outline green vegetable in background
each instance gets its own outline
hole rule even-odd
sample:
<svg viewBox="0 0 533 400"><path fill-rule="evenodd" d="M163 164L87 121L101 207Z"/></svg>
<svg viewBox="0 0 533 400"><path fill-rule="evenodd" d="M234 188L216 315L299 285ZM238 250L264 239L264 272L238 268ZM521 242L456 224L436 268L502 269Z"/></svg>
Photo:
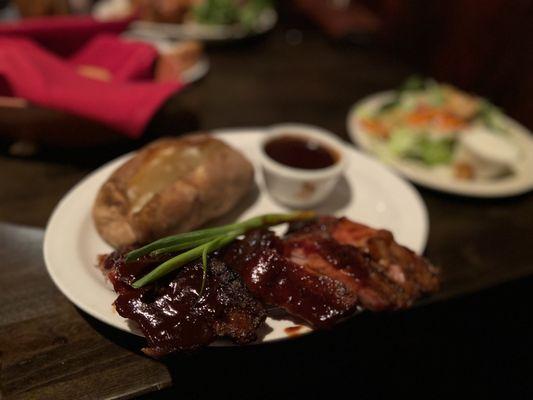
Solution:
<svg viewBox="0 0 533 400"><path fill-rule="evenodd" d="M412 75L407 78L405 82L396 90L392 99L381 106L378 111L378 114L388 111L395 107L399 106L403 97L411 92L425 90L427 82L424 78L418 75Z"/></svg>
<svg viewBox="0 0 533 400"><path fill-rule="evenodd" d="M402 84L398 90L400 92L415 91L424 90L426 87L426 81L422 76L414 74L409 77L408 77L406 81Z"/></svg>
<svg viewBox="0 0 533 400"><path fill-rule="evenodd" d="M393 154L399 157L406 157L418 144L419 137L410 130L406 128L400 128L393 131L391 135L388 143L389 149Z"/></svg>
<svg viewBox="0 0 533 400"><path fill-rule="evenodd" d="M240 22L248 28L252 28L263 11L264 10L272 7L271 0L249 0L241 7L240 12Z"/></svg>
<svg viewBox="0 0 533 400"><path fill-rule="evenodd" d="M397 129L392 134L389 141L388 146L389 151L394 155L401 158L408 158L420 160L426 164L430 165L447 164L451 162L453 155L455 141L450 138L445 138L439 139L429 138L426 134L414 132L408 129Z"/></svg>
<svg viewBox="0 0 533 400"><path fill-rule="evenodd" d="M437 140L425 138L423 138L420 142L418 146L418 155L427 165L448 164L452 161L454 145L455 142L451 139L441 139Z"/></svg>
<svg viewBox="0 0 533 400"><path fill-rule="evenodd" d="M239 11L234 0L206 0L194 8L193 11L195 17L198 22L208 24L218 24L223 25L237 23L239 18L238 11Z"/></svg>
<svg viewBox="0 0 533 400"><path fill-rule="evenodd" d="M438 107L444 104L445 99L442 87L440 84L433 80L429 80L427 83L427 95L428 95L427 99L432 106Z"/></svg>
<svg viewBox="0 0 533 400"><path fill-rule="evenodd" d="M206 0L194 7L193 14L197 22L205 24L222 25L228 25L240 23L248 28L252 28L263 10L272 7L271 0Z"/></svg>
<svg viewBox="0 0 533 400"><path fill-rule="evenodd" d="M485 126L494 132L499 132L501 133L506 131L505 126L503 119L504 113L497 107L491 103L487 100L483 100L481 104L480 108L475 118L480 120Z"/></svg>

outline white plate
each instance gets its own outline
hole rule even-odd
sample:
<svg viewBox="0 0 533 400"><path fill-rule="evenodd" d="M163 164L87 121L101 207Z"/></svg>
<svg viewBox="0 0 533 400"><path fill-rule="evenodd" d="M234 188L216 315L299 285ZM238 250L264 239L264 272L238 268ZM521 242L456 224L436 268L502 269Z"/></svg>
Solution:
<svg viewBox="0 0 533 400"><path fill-rule="evenodd" d="M516 173L507 177L490 181L485 180L463 181L456 179L453 175L452 169L448 166L428 167L418 162L401 158L387 159L386 162L409 179L418 184L434 189L451 193L477 197L501 197L512 196L528 192L533 189L533 136L527 129L509 117L505 117L505 122L509 129L509 133L512 139L521 150L521 161L517 168ZM361 112L373 111L391 99L393 92L389 91L375 94L364 99L354 105L348 115L347 128L352 141L365 151L375 155L379 153L381 143L369 134L359 122L357 116Z"/></svg>
<svg viewBox="0 0 533 400"><path fill-rule="evenodd" d="M111 305L117 296L96 265L97 256L113 250L98 236L91 217L92 204L99 188L114 170L132 155L125 155L106 164L89 175L68 192L56 207L47 225L44 240L44 258L50 276L65 296L81 309L97 319L127 332L141 334L127 320L119 316ZM420 253L424 250L428 229L427 210L417 191L408 183L371 158L357 151L347 144L346 152L349 164L343 180L339 183L329 201L316 211L340 215L377 227L388 229L394 233L397 241ZM274 202L264 188L260 168L255 165L258 190L245 201L241 208L224 217L226 224L230 220L240 219L271 212L285 212L286 208ZM259 159L259 143L264 132L258 128L216 131L215 135L241 151L254 163ZM284 329L295 324L289 320L279 316L267 318L260 340L265 342L289 337ZM221 341L215 344L223 345L228 343ZM310 331L306 328L298 333Z"/></svg>

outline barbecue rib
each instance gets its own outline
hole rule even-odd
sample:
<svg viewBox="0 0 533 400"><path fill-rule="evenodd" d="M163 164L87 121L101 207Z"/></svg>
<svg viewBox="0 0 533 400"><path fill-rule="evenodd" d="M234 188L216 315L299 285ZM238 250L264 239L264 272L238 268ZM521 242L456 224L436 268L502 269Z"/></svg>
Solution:
<svg viewBox="0 0 533 400"><path fill-rule="evenodd" d="M112 253L106 257L102 257L100 264L119 295L113 304L120 315L137 323L148 341L149 347L142 349L146 354L157 357L179 350L191 350L209 344L219 337L228 337L240 345L256 340L256 330L263 322L266 316L263 306L249 294L238 275L215 257L210 257L204 292L199 296L203 273L201 262L191 263L185 266L170 277L140 289L133 289L130 285L135 279L151 270L164 260L145 257L139 261L124 263L124 251Z"/></svg>
<svg viewBox="0 0 533 400"><path fill-rule="evenodd" d="M438 290L440 271L423 258L395 242L391 232L371 228L345 219L324 216L313 220L290 224L288 234L280 238L268 229L255 230L209 257L208 273L204 292L199 296L203 274L201 262L192 262L159 281L139 289L132 288L130 284L167 259L144 256L136 261L125 263L124 256L130 248L101 257L100 266L119 295L114 304L119 315L137 322L148 341L149 347L142 350L148 355L159 356L178 350L190 350L209 344L218 337L227 337L240 344L248 343L256 339L256 330L266 318L265 305L283 307L289 314L302 318L315 328L327 328L361 309L377 311L409 307L420 296Z"/></svg>
<svg viewBox="0 0 533 400"><path fill-rule="evenodd" d="M392 234L384 230L376 230L343 218L322 217L310 222L292 224L287 235L282 240L266 229L250 233L227 248L223 256L226 263L239 272L249 290L263 303L282 307L291 314L301 317L315 327L330 327L341 319L350 315L361 307L375 311L408 307L423 294L435 291L438 287L438 270L425 260L406 248L394 242Z"/></svg>

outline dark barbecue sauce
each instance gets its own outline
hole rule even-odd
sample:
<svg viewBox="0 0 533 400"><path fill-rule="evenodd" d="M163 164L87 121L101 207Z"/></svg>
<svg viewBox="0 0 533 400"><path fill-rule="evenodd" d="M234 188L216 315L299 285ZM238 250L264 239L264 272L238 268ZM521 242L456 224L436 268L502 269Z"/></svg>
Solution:
<svg viewBox="0 0 533 400"><path fill-rule="evenodd" d="M266 316L263 306L249 294L237 274L214 256L210 256L205 288L202 296L197 295L202 284L203 274L202 263L198 261L187 264L177 271L157 281L139 289L131 288L131 283L160 264L163 260L145 256L141 260L126 263L124 259L125 252L117 251L101 259L102 268L113 285L118 296L114 303L115 309L120 315L137 323L149 343L142 351L151 356L159 357L175 351L190 350L207 345L219 337L228 337L238 344L248 343L256 339L256 330L263 322Z"/></svg>
<svg viewBox="0 0 533 400"><path fill-rule="evenodd" d="M271 140L266 143L265 148L266 154L274 160L290 167L309 170L320 169L329 167L336 163L338 156L332 150L315 140L301 136L287 134Z"/></svg>

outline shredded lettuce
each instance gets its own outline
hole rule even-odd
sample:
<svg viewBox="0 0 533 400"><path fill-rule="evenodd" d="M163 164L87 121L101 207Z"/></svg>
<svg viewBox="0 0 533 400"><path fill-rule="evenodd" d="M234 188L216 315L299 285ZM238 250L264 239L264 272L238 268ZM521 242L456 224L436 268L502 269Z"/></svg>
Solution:
<svg viewBox="0 0 533 400"><path fill-rule="evenodd" d="M451 139L444 139L434 140L423 137L419 144L419 155L422 161L429 165L445 164L449 164L452 160L455 142Z"/></svg>
<svg viewBox="0 0 533 400"><path fill-rule="evenodd" d="M420 98L420 93L418 92L405 92L401 94L400 99L398 106L398 108L406 112L414 110L417 106L419 102Z"/></svg>
<svg viewBox="0 0 533 400"><path fill-rule="evenodd" d="M435 81L430 80L427 85L427 99L429 103L433 106L438 107L444 105L445 97L442 88L442 86Z"/></svg>
<svg viewBox="0 0 533 400"><path fill-rule="evenodd" d="M379 109L377 113L384 113L396 107L405 107L409 105L409 98L411 98L410 93L424 90L426 86L426 81L421 77L417 75L411 75L401 86L396 89L393 98L389 101L382 105Z"/></svg>
<svg viewBox="0 0 533 400"><path fill-rule="evenodd" d="M479 111L475 117L484 124L490 131L502 133L506 132L506 128L504 118L504 113L497 107L488 101L484 99L481 104Z"/></svg>
<svg viewBox="0 0 533 400"><path fill-rule="evenodd" d="M393 130L388 143L388 149L394 155L401 158L407 158L416 159L421 161L428 165L449 164L452 160L455 142L453 139L449 138L434 139L425 134L413 131L405 128Z"/></svg>
<svg viewBox="0 0 533 400"><path fill-rule="evenodd" d="M416 91L424 90L426 87L426 80L422 77L418 75L411 75L401 86L398 90L399 92Z"/></svg>
<svg viewBox="0 0 533 400"><path fill-rule="evenodd" d="M397 156L401 157L405 157L417 146L418 136L412 131L406 128L398 128L393 131L388 141L388 145L390 152Z"/></svg>

